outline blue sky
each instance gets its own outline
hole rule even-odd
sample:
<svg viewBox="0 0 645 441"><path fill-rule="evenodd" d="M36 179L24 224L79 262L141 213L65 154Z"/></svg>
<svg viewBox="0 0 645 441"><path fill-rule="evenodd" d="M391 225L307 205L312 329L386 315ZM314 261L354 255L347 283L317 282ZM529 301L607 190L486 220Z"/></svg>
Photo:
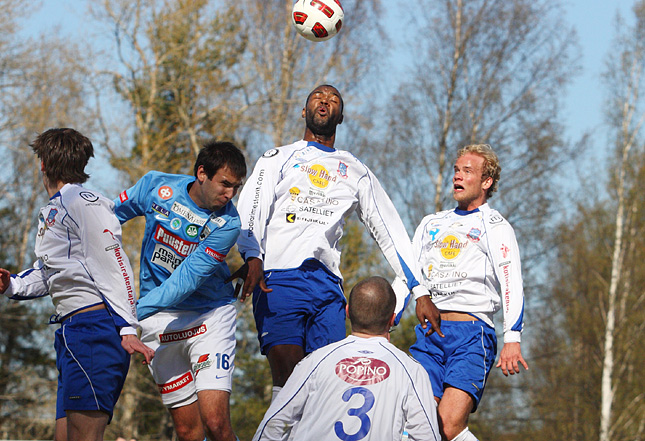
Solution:
<svg viewBox="0 0 645 441"><path fill-rule="evenodd" d="M579 138L585 130L595 130L591 141L595 151L599 151L606 141L606 136L602 126L603 120L602 108L603 102L601 75L605 67L604 63L613 37L615 33L615 18L618 11L625 18L631 20L633 0L569 0L566 5L567 13L567 21L576 28L582 53L582 71L569 88L565 101L563 112L569 138L574 141Z"/></svg>
<svg viewBox="0 0 645 441"><path fill-rule="evenodd" d="M574 80L568 90L562 115L569 140L576 141L586 131L593 130L592 150L600 154L606 141L606 136L602 126L603 121L602 106L603 101L602 86L600 76L604 68L604 61L614 34L614 21L618 11L625 18L631 18L631 8L635 0L563 0L567 14L566 19L577 30L582 56L582 71ZM62 35L78 35L89 31L85 28L86 0L44 0L41 9L24 22L30 34L41 32L52 32L57 27Z"/></svg>

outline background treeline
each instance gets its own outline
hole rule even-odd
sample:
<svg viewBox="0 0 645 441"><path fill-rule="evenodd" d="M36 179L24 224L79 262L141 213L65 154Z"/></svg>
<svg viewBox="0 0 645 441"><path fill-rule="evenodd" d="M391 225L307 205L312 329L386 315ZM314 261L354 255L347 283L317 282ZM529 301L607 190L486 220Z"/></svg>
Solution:
<svg viewBox="0 0 645 441"><path fill-rule="evenodd" d="M213 137L236 142L247 154L250 167L265 149L301 138L305 122L299 116L308 91L320 83L334 84L344 94L346 118L338 133L337 146L354 152L373 169L394 201L411 234L424 214L452 207L450 186L455 150L470 142L488 142L498 151L503 165L501 187L490 202L514 224L522 250L527 308L523 350L532 370L509 380L496 371L491 375L482 407L471 419L471 429L484 440L643 440L645 436L645 267L645 195L640 191L645 174L643 75L645 71L645 1L634 2L633 15L617 22L604 76L606 131L602 164L593 164L586 158L587 137L568 141L560 112L568 83L579 71L576 37L557 0L435 0L406 14L400 0L343 0L347 22L337 38L315 45L296 35L288 21L292 0L79 0L79 11L93 32L65 38L49 33L26 39L20 27L38 6L16 0L0 1L0 155L0 265L15 272L31 265L36 210L46 202L37 163L27 144L48 127L72 126L91 137L98 153L89 166L93 177L88 185L114 197L150 169L188 174L202 140ZM46 325L52 306L47 298L30 302L0 301L0 439L52 439L56 381L51 330ZM242 441L250 439L271 397L269 367L259 352L249 303L239 306L237 359L232 406L233 425ZM172 425L148 371L135 360L106 439L172 440ZM358 279L369 274L392 275L357 219L346 227L342 267L347 293ZM414 338L413 304L392 339L404 350ZM124 236L128 253L137 271L141 224L127 225ZM395 7L409 31L393 37L382 30ZM231 252L230 265L237 268L240 257Z"/></svg>

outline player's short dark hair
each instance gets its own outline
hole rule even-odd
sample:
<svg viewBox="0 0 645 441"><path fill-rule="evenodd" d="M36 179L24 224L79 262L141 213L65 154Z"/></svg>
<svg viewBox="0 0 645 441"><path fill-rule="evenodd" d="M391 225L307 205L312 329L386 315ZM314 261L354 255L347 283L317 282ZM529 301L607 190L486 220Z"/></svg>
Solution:
<svg viewBox="0 0 645 441"><path fill-rule="evenodd" d="M84 170L89 160L93 155L93 146L90 140L79 132L70 128L54 128L41 133L30 145L33 151L43 163L45 176L49 182L54 183L60 182L67 183L84 183L90 177Z"/></svg>
<svg viewBox="0 0 645 441"><path fill-rule="evenodd" d="M194 173L196 177L199 166L203 166L205 172L206 172L208 179L212 179L219 169L223 167L228 167L235 176L241 178L245 178L247 171L245 159L244 155L240 149L230 142L226 142L211 140L205 143L199 153L194 166Z"/></svg>
<svg viewBox="0 0 645 441"><path fill-rule="evenodd" d="M353 288L350 293L348 304L348 313L353 332L361 332L374 335L378 335L388 331L390 322L396 306L396 296L390 284L382 277L375 276L363 280L357 283Z"/></svg>

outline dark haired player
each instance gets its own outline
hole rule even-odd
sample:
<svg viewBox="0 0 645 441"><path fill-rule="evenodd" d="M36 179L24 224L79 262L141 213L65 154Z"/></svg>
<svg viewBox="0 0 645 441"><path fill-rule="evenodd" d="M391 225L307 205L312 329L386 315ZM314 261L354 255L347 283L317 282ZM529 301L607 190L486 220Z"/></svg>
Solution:
<svg viewBox="0 0 645 441"><path fill-rule="evenodd" d="M70 127L45 130L30 146L40 160L44 187L50 197L49 203L40 210L38 231L35 244L36 261L33 268L11 276L7 270L0 268L0 292L12 299L21 300L51 295L56 312L50 322L61 324L55 335L56 363L59 372L56 411L55 441L102 440L105 429L111 418L129 368L130 354L140 351L149 363L155 352L141 343L135 334L137 326L133 273L121 242L121 227L113 212L113 202L101 195L80 185L90 177L83 171L93 153L93 146L88 138Z"/></svg>
<svg viewBox="0 0 645 441"><path fill-rule="evenodd" d="M292 144L269 150L259 159L247 184L240 194L239 205L242 227L238 247L248 269L242 294L242 300L253 292L254 311L262 353L267 355L271 369L275 396L297 363L308 353L345 337L345 299L342 286L339 243L345 224L352 213L356 212L378 244L395 273L405 281L415 296L428 295L427 289L419 285L416 264L407 232L393 204L370 169L351 153L334 148L337 126L343 122L343 100L337 89L326 84L315 88L309 95L301 114L306 123L303 139ZM422 312L423 326L427 318L438 331L438 312L429 301ZM401 312L409 297L404 296L399 302L397 313Z"/></svg>
<svg viewBox="0 0 645 441"><path fill-rule="evenodd" d="M169 409L180 441L202 441L205 435L212 440L231 441L235 439L230 421L229 401L235 353L235 298L232 285L225 280L231 275L224 259L240 233L240 219L232 201L246 174L245 158L237 147L228 142L207 142L199 153L194 166L194 176L169 174L153 171L146 174L131 188L122 192L116 202L115 212L121 223L140 215L146 220L140 263L140 294L138 312L143 331L141 339L155 349L158 356L150 365L151 372L159 388L163 402Z"/></svg>

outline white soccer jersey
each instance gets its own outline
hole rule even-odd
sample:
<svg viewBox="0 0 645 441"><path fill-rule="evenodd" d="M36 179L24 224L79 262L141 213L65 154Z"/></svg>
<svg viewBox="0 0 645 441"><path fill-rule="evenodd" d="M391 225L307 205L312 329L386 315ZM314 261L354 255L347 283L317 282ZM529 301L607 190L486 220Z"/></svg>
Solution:
<svg viewBox="0 0 645 441"><path fill-rule="evenodd" d="M302 441L309 440L332 441L344 440L365 441L400 441L405 428L410 440L437 441L441 439L438 428L435 403L428 374L421 365L382 337L362 338L351 335L343 340L329 345L313 352L298 364L285 385L267 411L253 439L257 441L286 440Z"/></svg>
<svg viewBox="0 0 645 441"><path fill-rule="evenodd" d="M238 240L238 247L244 258L258 257L264 260L264 270L297 268L307 259L313 258L321 262L333 273L341 278L339 243L347 217L355 210L374 238L398 277L406 281L416 298L428 292L418 284L420 276L413 257L408 234L393 204L372 172L351 153L327 147L318 143L301 140L293 144L269 150L260 158L242 191L237 205L242 224L242 231ZM397 312L403 306L399 298Z"/></svg>
<svg viewBox="0 0 645 441"><path fill-rule="evenodd" d="M12 276L10 285L4 295L18 301L50 294L59 320L79 310L105 302L112 311L116 326L121 327L121 335L135 334L138 326L135 307L136 301L131 266L121 244L121 226L113 211L113 202L96 192L85 189L79 184L66 184L50 200L48 205L40 209L38 232L35 245L36 261L33 268Z"/></svg>
<svg viewBox="0 0 645 441"><path fill-rule="evenodd" d="M492 317L501 307L504 311L504 342L519 342L523 324L523 287L519 249L513 228L497 211L485 204L472 211L449 210L426 216L417 229L413 241L414 253L420 263L424 284L432 294L433 301L440 310L472 313L493 326Z"/></svg>

